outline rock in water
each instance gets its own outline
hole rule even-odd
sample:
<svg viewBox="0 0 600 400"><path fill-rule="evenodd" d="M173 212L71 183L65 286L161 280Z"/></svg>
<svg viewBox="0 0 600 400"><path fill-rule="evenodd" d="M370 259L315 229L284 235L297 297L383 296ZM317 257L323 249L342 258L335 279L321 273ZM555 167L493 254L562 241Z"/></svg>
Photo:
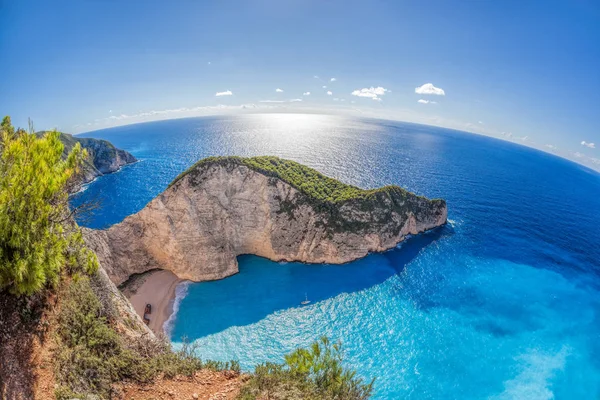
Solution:
<svg viewBox="0 0 600 400"><path fill-rule="evenodd" d="M158 268L170 270L180 278L198 281L221 279L238 272L236 255L253 254L277 261L297 261L311 263L345 263L365 256L370 252L383 251L394 247L408 235L420 233L447 223L447 203L440 199L432 200L416 195L396 186L367 190L344 184L298 163L273 157L212 157L201 161L182 174L160 195L139 212L106 230L86 230L86 239L90 247L95 250L103 267L116 285L124 282L130 275Z"/></svg>

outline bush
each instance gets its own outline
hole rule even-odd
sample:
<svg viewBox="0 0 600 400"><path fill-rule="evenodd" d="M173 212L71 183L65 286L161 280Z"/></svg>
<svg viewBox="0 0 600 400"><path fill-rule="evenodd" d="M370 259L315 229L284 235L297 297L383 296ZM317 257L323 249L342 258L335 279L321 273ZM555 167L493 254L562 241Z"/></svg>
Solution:
<svg viewBox="0 0 600 400"><path fill-rule="evenodd" d="M104 398L110 398L113 383L128 380L142 383L151 381L154 377L161 373L169 379L180 374L190 376L202 368L209 368L215 370L232 370L239 373L239 366L238 362L224 363L208 361L204 363L196 356L196 346L185 342L180 350L172 351L169 346L152 338L141 337L129 342L114 329L115 321L111 321L112 310L101 302L98 291L104 290L85 276L71 281L62 293L61 306L57 317L56 340L56 378L59 386L55 392L57 399L69 399L90 394L94 394Z"/></svg>
<svg viewBox="0 0 600 400"><path fill-rule="evenodd" d="M7 287L11 293L29 295L38 292L48 284L57 284L61 271L65 266L73 271L82 270L88 273L93 272L98 266L95 254L86 248L79 228L73 219L68 200L70 186L86 155L79 145L75 146L66 158L62 158L63 148L58 132L49 132L39 139L35 134L13 129L9 117L5 117L0 127L0 290Z"/></svg>
<svg viewBox="0 0 600 400"><path fill-rule="evenodd" d="M313 399L360 400L369 398L372 392L374 380L367 384L360 378L356 377L355 371L346 369L342 366L343 356L340 343L332 343L324 337L319 341L313 343L309 349L298 349L286 356L284 364L265 363L256 367L254 374L240 392L239 399L248 400L265 398L274 400L293 399Z"/></svg>
<svg viewBox="0 0 600 400"><path fill-rule="evenodd" d="M91 393L103 395L109 395L112 382L127 377L135 377L142 380L148 380L151 375L140 362L141 358L125 346L121 337L112 329L106 317L102 311L102 305L92 290L88 279L82 278L71 282L63 297L56 330L58 347L55 362L57 380L63 385L59 391L78 393Z"/></svg>
<svg viewBox="0 0 600 400"><path fill-rule="evenodd" d="M411 193L397 186L391 185L376 189L364 189L351 185L346 184L338 180L328 177L313 169L296 162L272 156L261 156L246 158L234 156L225 156L221 157L208 157L199 161L178 176L169 186L173 185L185 176L200 166L213 164L222 165L242 165L268 176L280 179L289 184L315 201L330 204L335 204L353 200L376 200L376 196L380 194L399 196L407 196Z"/></svg>

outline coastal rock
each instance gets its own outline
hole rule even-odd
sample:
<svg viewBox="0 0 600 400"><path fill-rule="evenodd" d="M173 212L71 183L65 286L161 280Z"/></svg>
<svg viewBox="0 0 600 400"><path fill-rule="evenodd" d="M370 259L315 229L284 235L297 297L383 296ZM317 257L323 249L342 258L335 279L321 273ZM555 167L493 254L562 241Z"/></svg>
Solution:
<svg viewBox="0 0 600 400"><path fill-rule="evenodd" d="M64 149L63 153L65 157L78 142L82 147L88 151L88 157L83 166L81 173L81 184L85 184L90 182L100 176L118 171L123 166L137 162L136 158L125 150L116 148L113 144L108 141L99 139L76 137L70 134L60 133L60 139L64 145ZM45 132L39 132L39 136Z"/></svg>
<svg viewBox="0 0 600 400"><path fill-rule="evenodd" d="M417 234L447 223L447 208L444 199L430 200L394 186L371 190L364 190L336 181L300 164L271 157L240 158L236 157L204 159L175 180L171 186L139 212L106 230L85 230L86 241L98 256L101 264L114 283L120 284L133 274L159 268L173 271L179 278L197 281L221 279L238 272L237 255L253 254L277 261L292 261L339 264L355 260L368 254L393 248L409 234Z"/></svg>

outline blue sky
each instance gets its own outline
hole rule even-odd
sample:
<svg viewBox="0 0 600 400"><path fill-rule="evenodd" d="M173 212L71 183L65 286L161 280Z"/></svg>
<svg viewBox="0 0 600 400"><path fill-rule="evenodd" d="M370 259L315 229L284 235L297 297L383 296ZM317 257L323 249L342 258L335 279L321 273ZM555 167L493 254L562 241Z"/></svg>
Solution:
<svg viewBox="0 0 600 400"><path fill-rule="evenodd" d="M0 64L0 113L11 115L15 123L23 127L30 116L38 129L55 128L74 133L148 120L223 113L285 111L338 113L395 119L448 127L491 135L550 151L600 169L600 2L592 0L552 1L312 1L308 0L208 1L135 1L97 0L0 2L0 48L3 60ZM429 82L434 87L418 91L414 90Z"/></svg>

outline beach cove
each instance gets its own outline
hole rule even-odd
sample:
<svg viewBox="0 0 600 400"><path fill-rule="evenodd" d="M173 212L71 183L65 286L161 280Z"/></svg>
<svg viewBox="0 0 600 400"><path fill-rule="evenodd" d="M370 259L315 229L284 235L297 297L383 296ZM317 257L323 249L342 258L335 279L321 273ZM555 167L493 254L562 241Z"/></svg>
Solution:
<svg viewBox="0 0 600 400"><path fill-rule="evenodd" d="M178 278L170 271L154 270L146 273L134 276L120 288L132 304L136 312L142 319L147 316L150 321L148 325L151 330L158 336L167 335L169 330L167 323L173 314L176 297L176 288L184 282ZM145 308L148 303L151 307L151 313L145 316Z"/></svg>

